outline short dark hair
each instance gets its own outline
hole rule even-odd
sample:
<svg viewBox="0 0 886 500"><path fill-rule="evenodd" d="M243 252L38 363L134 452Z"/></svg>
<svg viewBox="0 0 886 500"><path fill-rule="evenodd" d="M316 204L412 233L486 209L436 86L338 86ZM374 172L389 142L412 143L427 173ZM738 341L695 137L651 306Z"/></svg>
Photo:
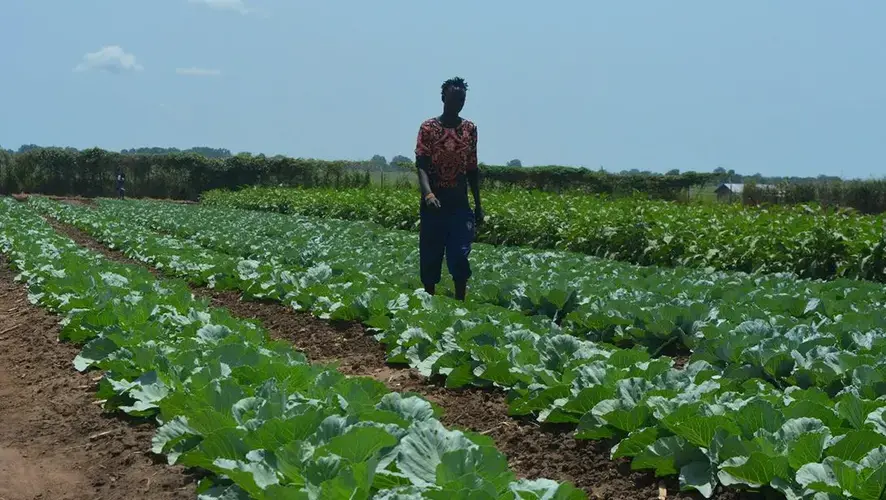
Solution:
<svg viewBox="0 0 886 500"><path fill-rule="evenodd" d="M466 91L468 90L468 84L463 78L459 77L455 77L447 80L441 85L441 96L445 98L445 94L450 87L460 88Z"/></svg>

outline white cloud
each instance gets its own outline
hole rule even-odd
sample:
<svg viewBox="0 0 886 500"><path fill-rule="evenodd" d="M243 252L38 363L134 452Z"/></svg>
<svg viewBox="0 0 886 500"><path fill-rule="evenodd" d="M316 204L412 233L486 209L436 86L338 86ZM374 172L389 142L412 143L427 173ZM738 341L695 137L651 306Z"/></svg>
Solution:
<svg viewBox="0 0 886 500"><path fill-rule="evenodd" d="M176 73L180 75L189 76L208 77L217 76L221 76L221 71L217 69L200 68L196 67L192 67L188 68L177 68Z"/></svg>
<svg viewBox="0 0 886 500"><path fill-rule="evenodd" d="M126 52L119 46L114 45L112 46L106 46L96 52L88 53L83 56L83 61L75 67L75 71L100 70L116 73L132 71L141 71L144 69L142 65L138 64L134 55Z"/></svg>
<svg viewBox="0 0 886 500"><path fill-rule="evenodd" d="M250 11L244 3L243 0L190 0L190 2L203 4L215 9L222 10L229 10L238 12L242 14L248 14Z"/></svg>

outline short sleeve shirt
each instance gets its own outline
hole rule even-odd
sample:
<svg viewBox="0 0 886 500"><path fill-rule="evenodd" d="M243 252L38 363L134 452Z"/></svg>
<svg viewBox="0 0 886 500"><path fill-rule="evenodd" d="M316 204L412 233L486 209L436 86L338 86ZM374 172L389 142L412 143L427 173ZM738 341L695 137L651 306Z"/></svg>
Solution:
<svg viewBox="0 0 886 500"><path fill-rule="evenodd" d="M464 120L455 128L446 128L436 117L423 122L419 129L415 152L416 156L428 156L431 160L431 166L428 174L431 188L444 208L469 208L467 190L466 173L477 169L477 147L478 137L476 124L468 120Z"/></svg>

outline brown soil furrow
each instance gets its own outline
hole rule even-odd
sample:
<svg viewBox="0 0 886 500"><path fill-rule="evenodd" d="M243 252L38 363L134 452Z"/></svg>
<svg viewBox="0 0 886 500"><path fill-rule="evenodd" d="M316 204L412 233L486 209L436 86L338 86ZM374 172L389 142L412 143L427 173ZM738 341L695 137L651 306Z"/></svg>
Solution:
<svg viewBox="0 0 886 500"><path fill-rule="evenodd" d="M314 362L336 362L341 371L349 375L370 376L385 383L393 391L414 391L441 406L445 413L441 420L449 427L471 430L491 437L506 456L512 469L521 477L532 478L544 477L571 482L583 489L594 499L633 500L660 499L664 488L668 499L699 499L700 495L679 492L674 477L662 483L649 472L631 471L629 460L609 460L610 443L574 439L568 427L541 425L534 421L509 416L505 392L472 388L457 390L447 389L426 379L407 367L390 366L385 363L385 350L359 323L333 324L275 302L242 301L239 293L192 287L196 295L206 297L216 306L226 308L238 317L258 320L273 338L288 340ZM116 261L144 265L108 248L87 234L71 226L49 219L55 228L81 245L99 252ZM759 498L734 491L723 491L714 498L727 500ZM157 270L151 269L157 276L161 275Z"/></svg>
<svg viewBox="0 0 886 500"><path fill-rule="evenodd" d="M78 352L76 345L58 342L59 318L28 302L25 286L13 281L14 275L0 256L0 500L56 499L83 500L106 499L190 499L195 497L195 480L180 467L168 467L162 458L150 454L151 440L155 426L148 422L129 422L103 412L94 397L96 373L80 374L73 368L72 361Z"/></svg>

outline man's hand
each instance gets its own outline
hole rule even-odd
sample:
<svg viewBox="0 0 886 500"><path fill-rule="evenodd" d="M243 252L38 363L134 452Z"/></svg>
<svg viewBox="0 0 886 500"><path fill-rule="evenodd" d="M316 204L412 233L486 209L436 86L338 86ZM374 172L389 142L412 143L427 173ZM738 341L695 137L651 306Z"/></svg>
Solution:
<svg viewBox="0 0 886 500"><path fill-rule="evenodd" d="M482 225L485 221L485 214L482 208L483 207L477 206L475 212L475 220L477 225Z"/></svg>
<svg viewBox="0 0 886 500"><path fill-rule="evenodd" d="M438 209L442 207L440 202L433 193L429 193L425 198L425 202L429 207Z"/></svg>

